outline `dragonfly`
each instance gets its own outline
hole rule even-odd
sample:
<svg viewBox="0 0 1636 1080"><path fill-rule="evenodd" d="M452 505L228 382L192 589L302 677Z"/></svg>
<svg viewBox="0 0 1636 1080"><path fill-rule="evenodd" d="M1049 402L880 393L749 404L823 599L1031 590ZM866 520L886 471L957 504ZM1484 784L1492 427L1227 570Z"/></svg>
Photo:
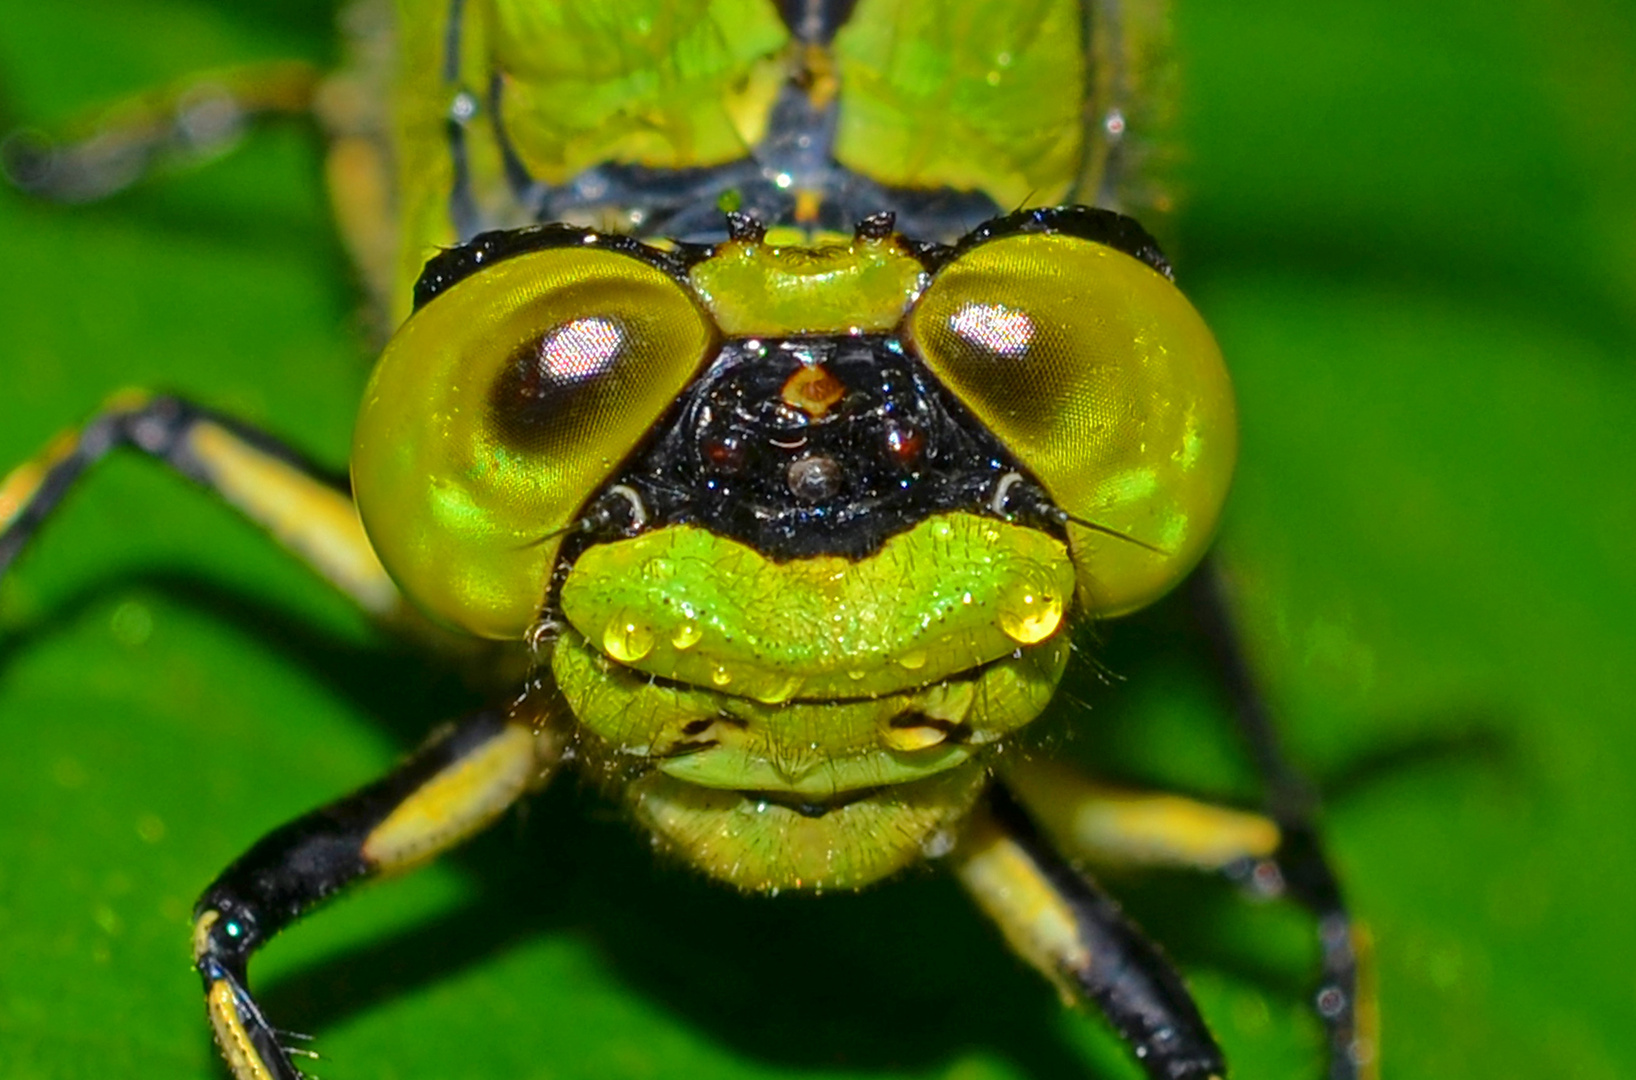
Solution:
<svg viewBox="0 0 1636 1080"><path fill-rule="evenodd" d="M76 142L10 142L7 167L19 185L60 200L95 200L264 116L314 114L323 133L339 228L389 336L360 412L349 485L336 486L275 437L189 398L135 390L13 472L0 489L0 558L9 566L88 468L117 446L140 451L223 497L390 630L493 671L493 704L446 727L389 775L267 834L206 889L194 912L194 957L217 1042L236 1078L298 1077L301 1052L251 992L249 958L301 914L355 883L411 869L473 835L571 767L605 788L666 855L745 892L862 889L927 858L949 869L1017 952L1072 999L1101 1012L1152 1077L1224 1076L1227 1064L1179 975L1083 866L1144 861L1229 874L1312 909L1323 953L1315 999L1334 1077L1366 1069L1352 928L1313 827L1310 796L1278 751L1208 560L1198 572L1233 464L1233 401L1218 351L1142 219L1165 211L1143 133L1163 118L1161 7L702 3L581 6L452 3L358 9L350 66L331 76L284 64L229 73L140 100ZM1127 613L1180 586L1205 625L1270 791L1265 815L1111 787L1052 765L1028 748L1027 724L1054 704L1075 627Z"/></svg>

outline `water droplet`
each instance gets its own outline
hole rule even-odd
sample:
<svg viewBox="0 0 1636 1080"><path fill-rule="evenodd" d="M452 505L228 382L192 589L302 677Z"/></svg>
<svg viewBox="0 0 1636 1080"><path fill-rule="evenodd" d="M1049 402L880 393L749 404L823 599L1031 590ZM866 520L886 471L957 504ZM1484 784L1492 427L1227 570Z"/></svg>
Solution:
<svg viewBox="0 0 1636 1080"><path fill-rule="evenodd" d="M919 670L926 665L928 657L925 649L914 649L898 657L896 662L902 667L911 671Z"/></svg>
<svg viewBox="0 0 1636 1080"><path fill-rule="evenodd" d="M788 676L780 683L764 686L751 695L756 700L764 704L774 705L783 703L793 698L802 685L803 681L799 676Z"/></svg>
<svg viewBox="0 0 1636 1080"><path fill-rule="evenodd" d="M889 728L883 735L883 742L891 749L904 752L912 752L938 745L946 740L947 732L939 727L927 726L914 726L910 727Z"/></svg>
<svg viewBox="0 0 1636 1080"><path fill-rule="evenodd" d="M728 685L732 682L732 672L723 666L717 665L712 670L710 675L711 681L715 686L724 687Z"/></svg>
<svg viewBox="0 0 1636 1080"><path fill-rule="evenodd" d="M702 639L702 630L697 623L690 619L677 625L671 635L671 645L678 650L685 650L691 648Z"/></svg>
<svg viewBox="0 0 1636 1080"><path fill-rule="evenodd" d="M654 647L654 636L651 626L635 614L627 611L621 611L616 613L606 626L603 637L603 649L610 657L622 663L633 663L648 655Z"/></svg>
<svg viewBox="0 0 1636 1080"><path fill-rule="evenodd" d="M999 627L1009 637L1020 644L1031 645L1044 640L1056 632L1062 622L1064 607L1062 599L1051 590L1020 582L1009 587L998 600L997 606Z"/></svg>
<svg viewBox="0 0 1636 1080"><path fill-rule="evenodd" d="M862 670L848 670L847 677L853 681L861 681L865 679L868 673Z"/></svg>

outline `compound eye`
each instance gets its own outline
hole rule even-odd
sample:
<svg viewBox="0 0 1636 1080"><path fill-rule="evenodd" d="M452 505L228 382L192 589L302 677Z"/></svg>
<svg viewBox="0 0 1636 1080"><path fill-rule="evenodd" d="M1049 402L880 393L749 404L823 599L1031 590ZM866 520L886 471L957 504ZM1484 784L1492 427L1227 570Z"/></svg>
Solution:
<svg viewBox="0 0 1636 1080"><path fill-rule="evenodd" d="M715 329L690 292L667 273L633 255L596 248L561 247L518 255L493 264L441 293L409 319L387 345L366 393L353 444L353 485L361 516L381 561L410 598L432 615L481 637L520 638L536 618L551 578L563 531L690 382L715 347Z"/></svg>
<svg viewBox="0 0 1636 1080"><path fill-rule="evenodd" d="M1174 586L1203 555L1220 512L1236 456L1236 418L1232 391L1219 349L1197 312L1164 275L1112 247L1066 233L1032 233L1001 236L960 253L937 274L908 317L907 334L932 372L1031 472L1058 506L1080 522L1067 526L1082 604L1091 615L1110 616L1138 609Z"/></svg>

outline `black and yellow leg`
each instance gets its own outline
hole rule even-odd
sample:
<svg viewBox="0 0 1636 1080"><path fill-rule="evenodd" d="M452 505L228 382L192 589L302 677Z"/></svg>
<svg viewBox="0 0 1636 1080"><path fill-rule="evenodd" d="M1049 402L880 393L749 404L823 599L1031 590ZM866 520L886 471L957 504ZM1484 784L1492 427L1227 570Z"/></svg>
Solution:
<svg viewBox="0 0 1636 1080"><path fill-rule="evenodd" d="M1152 1080L1206 1080L1225 1076L1224 1059L1175 969L1090 879L1075 871L1048 843L1004 785L996 784L969 824L952 858L957 876L987 914L997 922L1013 949L1051 979L1069 999L1093 1004L1105 1014Z"/></svg>
<svg viewBox="0 0 1636 1080"><path fill-rule="evenodd" d="M175 397L126 390L110 399L100 413L81 429L59 435L44 451L0 480L0 575L4 574L83 472L113 448L134 447L223 497L375 618L391 627L441 645L450 638L408 606L372 551L348 492L324 479L292 451L263 433Z"/></svg>
<svg viewBox="0 0 1636 1080"><path fill-rule="evenodd" d="M321 76L310 63L283 60L196 74L176 83L125 99L70 127L60 138L47 138L31 132L17 132L6 139L1 160L8 179L20 189L49 200L74 203L101 199L168 165L208 157L231 146L249 125L273 117L310 115Z"/></svg>
<svg viewBox="0 0 1636 1080"><path fill-rule="evenodd" d="M1050 760L1016 760L1005 762L1002 773L1015 794L1056 847L1078 860L1105 867L1169 867L1207 871L1239 872L1245 866L1274 857L1283 842L1280 827L1267 816L1215 805L1172 793L1138 790L1093 780L1078 770Z"/></svg>
<svg viewBox="0 0 1636 1080"><path fill-rule="evenodd" d="M492 823L521 796L542 786L561 758L562 738L553 730L538 732L529 722L486 711L456 724L382 780L271 832L231 866L206 890L195 909L193 959L204 984L209 1020L235 1080L298 1080L301 1074L248 990L247 967L251 955L281 930L323 900L361 879L413 869Z"/></svg>
<svg viewBox="0 0 1636 1080"><path fill-rule="evenodd" d="M13 132L0 141L0 170L14 187L44 200L80 204L112 196L157 172L206 161L232 148L249 129L282 120L311 121L324 138L326 178L340 231L378 307L385 313L395 287L398 213L392 194L393 168L387 146L391 121L387 112L393 68L389 23L379 19L347 19L347 54L344 70L325 73L305 61L271 61L197 73L103 107L49 135L26 129Z"/></svg>
<svg viewBox="0 0 1636 1080"><path fill-rule="evenodd" d="M1361 992L1373 985L1368 972L1360 972L1360 959L1367 959L1367 936L1350 918L1337 879L1323 850L1316 822L1317 796L1283 755L1265 698L1260 691L1231 618L1226 587L1218 563L1209 558L1190 579L1188 587L1195 620L1206 635L1237 720L1266 787L1268 812L1280 831L1280 843L1269 859L1257 860L1251 878L1262 891L1283 892L1312 912L1317 921L1320 952L1320 981L1314 1000L1329 1047L1331 1080L1356 1080L1376 1076L1378 1056L1377 1008L1372 995Z"/></svg>

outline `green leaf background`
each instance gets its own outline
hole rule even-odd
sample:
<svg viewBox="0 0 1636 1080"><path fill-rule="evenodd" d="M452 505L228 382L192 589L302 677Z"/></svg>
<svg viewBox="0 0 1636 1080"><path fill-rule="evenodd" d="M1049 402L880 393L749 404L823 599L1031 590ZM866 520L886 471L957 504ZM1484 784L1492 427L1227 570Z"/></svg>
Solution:
<svg viewBox="0 0 1636 1080"><path fill-rule="evenodd" d="M1325 789L1327 832L1353 904L1375 939L1388 1078L1636 1076L1636 844L1636 434L1636 11L1614 0L1313 5L1182 0L1176 18L1185 97L1175 253L1185 283L1220 335L1240 386L1245 452L1223 539L1249 642L1295 756ZM188 908L210 877L270 826L370 779L470 697L459 681L401 652L228 512L147 463L122 457L95 472L0 591L0 1076L31 1078L219 1077L187 959ZM1064 1011L940 875L925 872L863 895L742 899L650 857L645 841L593 794L567 782L465 851L412 878L364 890L278 940L255 970L269 1007L286 1027L317 1032L322 1078L938 1077L963 1080L1137 1075L1099 1023ZM0 462L17 462L124 384L175 388L276 431L339 467L367 365L349 270L328 225L311 134L295 126L255 134L235 155L91 207L53 209L0 192ZM76 5L10 5L0 33L0 101L7 122L44 123L192 69L267 57L333 58L333 8L320 0L250 7L221 0L90 0ZM1317 1077L1317 1035L1303 1005L1311 959L1308 924L1279 905L1250 905L1213 880L1164 875L1108 882L1183 966L1242 1077ZM1254 799L1249 773L1175 605L1102 630L1101 659L1118 678L1072 688L1091 707L1049 720L1052 743L1113 773L1236 801Z"/></svg>

